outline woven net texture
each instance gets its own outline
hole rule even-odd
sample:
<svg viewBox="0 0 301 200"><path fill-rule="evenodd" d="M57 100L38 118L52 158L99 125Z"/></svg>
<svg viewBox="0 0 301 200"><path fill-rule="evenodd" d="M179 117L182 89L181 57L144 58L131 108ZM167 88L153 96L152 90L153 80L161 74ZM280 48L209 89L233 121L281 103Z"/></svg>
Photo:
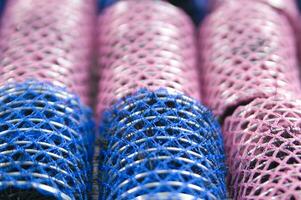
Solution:
<svg viewBox="0 0 301 200"><path fill-rule="evenodd" d="M206 19L200 31L200 55L202 59L201 73L203 97L204 103L213 109L214 113L218 116L227 115L227 112L240 105L260 97L267 97L277 95L291 96L300 92L299 75L299 71L297 67L297 59L296 42L294 38L294 32L288 21L288 18L283 14L267 4L259 1L247 1L239 2L225 3L221 6Z"/></svg>
<svg viewBox="0 0 301 200"><path fill-rule="evenodd" d="M112 109L106 112L100 130L103 141L103 147L100 156L100 199L167 199L226 199L224 154L223 143L219 125L209 110L186 96L170 94L165 90L161 89L154 92L143 90L115 104Z"/></svg>
<svg viewBox="0 0 301 200"><path fill-rule="evenodd" d="M142 88L147 88L151 90L155 90L161 87L168 89L170 91L184 93L199 100L200 91L198 81L198 75L196 65L196 49L193 24L183 11L164 1L157 1L147 0L143 1L135 0L129 1L120 1L109 8L99 17L98 43L100 48L98 53L99 57L101 82L99 82L98 113L100 113L118 99L131 94Z"/></svg>
<svg viewBox="0 0 301 200"><path fill-rule="evenodd" d="M259 2L264 3L275 9L279 12L280 12L287 17L294 29L300 27L300 25L299 21L300 15L298 9L298 2L297 4L296 0L255 0L252 2L256 1ZM246 2L250 0L213 0L215 2L215 6L221 5L223 3L228 3L231 1L235 3L243 3L243 1L245 1Z"/></svg>
<svg viewBox="0 0 301 200"><path fill-rule="evenodd" d="M2 18L2 26L0 30L0 84L2 85L8 82L21 82L30 79L34 79L42 81L47 81L62 87L67 87L73 92L78 93L86 104L89 98L89 72L93 46L92 43L95 18L95 6L92 0L83 1L73 0L53 0L49 1L33 0L9 0Z"/></svg>
<svg viewBox="0 0 301 200"><path fill-rule="evenodd" d="M90 164L92 156L93 136L93 123L90 121L91 117L91 111L81 105L78 98L66 92L62 89L52 85L34 81L29 81L24 83L8 84L0 89L0 187L0 199L23 200L41 199L87 200L91 186L91 168Z"/></svg>
<svg viewBox="0 0 301 200"><path fill-rule="evenodd" d="M228 181L229 185L229 192L234 199L249 200L256 200L284 199L295 200L300 199L301 193L301 188L300 183L301 177L300 173L301 169L301 141L300 137L301 131L301 100L287 100L287 99L271 97L264 99L256 99L248 105L239 107L230 117L226 118L223 128L229 171Z"/></svg>

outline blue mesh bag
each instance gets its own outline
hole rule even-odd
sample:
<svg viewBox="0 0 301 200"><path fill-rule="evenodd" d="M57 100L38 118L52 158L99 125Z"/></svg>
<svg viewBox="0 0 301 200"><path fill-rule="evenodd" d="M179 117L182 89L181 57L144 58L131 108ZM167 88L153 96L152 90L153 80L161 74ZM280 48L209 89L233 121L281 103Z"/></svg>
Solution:
<svg viewBox="0 0 301 200"><path fill-rule="evenodd" d="M78 98L61 88L55 87L49 84L32 81L29 81L24 83L10 84L0 89L0 199L31 200L44 199L87 200L91 186L91 168L90 164L92 156L93 134L93 124L91 120L91 111L81 104Z"/></svg>
<svg viewBox="0 0 301 200"><path fill-rule="evenodd" d="M214 199L218 200L226 198L225 174L226 170L224 162L225 157L220 127L208 109L186 96L170 94L165 90L159 90L155 92L150 92L146 90L142 90L137 93L120 101L110 110L105 112L100 129L102 141L102 149L100 153L100 167L99 171L100 179L100 200L127 199L196 199Z"/></svg>

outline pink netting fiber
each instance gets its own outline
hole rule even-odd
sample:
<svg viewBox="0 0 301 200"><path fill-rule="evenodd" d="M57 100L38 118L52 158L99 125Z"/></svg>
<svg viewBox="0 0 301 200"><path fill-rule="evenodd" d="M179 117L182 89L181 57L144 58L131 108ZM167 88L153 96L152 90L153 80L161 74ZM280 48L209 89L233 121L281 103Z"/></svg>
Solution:
<svg viewBox="0 0 301 200"><path fill-rule="evenodd" d="M33 79L43 81L47 81L59 86L67 87L81 96L86 103L88 99L88 88L89 80L88 76L91 58L93 31L93 22L95 15L95 5L92 0L87 1L69 0L53 0L49 1L37 0L9 0L3 18L0 41L0 84L17 81L22 82L28 79Z"/></svg>
<svg viewBox="0 0 301 200"><path fill-rule="evenodd" d="M98 35L99 51L99 61L102 68L98 104L98 113L111 104L117 99L124 97L142 88L147 88L151 90L155 90L161 87L165 88L170 91L184 93L199 100L198 74L196 70L196 55L194 35L194 29L192 23L184 13L177 8L163 1L139 0L132 0L130 1L121 1L106 10L103 15L99 17L99 31Z"/></svg>
<svg viewBox="0 0 301 200"><path fill-rule="evenodd" d="M207 18L200 31L200 39L202 90L205 103L214 110L215 114L219 116L223 122L223 130L227 163L229 167L228 182L230 197L236 200L264 200L277 199L298 200L301 195L300 177L301 167L301 100L297 100L300 96L300 85L295 34L298 27L295 23L298 15L293 1L278 1L264 0L248 1L228 0L220 3L216 10Z"/></svg>
<svg viewBox="0 0 301 200"><path fill-rule="evenodd" d="M213 13L209 16L203 25L200 32L200 49L202 60L201 64L202 71L201 76L204 101L207 105L213 109L215 114L219 116L225 116L231 110L239 105L247 103L256 98L273 96L278 95L290 96L292 94L300 92L297 64L296 49L296 43L293 29L284 13L267 4L260 1L230 1L224 3Z"/></svg>
<svg viewBox="0 0 301 200"><path fill-rule="evenodd" d="M228 181L231 195L234 199L245 200L252 200L256 199L261 200L281 199L296 200L300 198L301 194L301 188L300 184L301 176L301 141L300 137L301 133L301 100L290 100L272 97L265 99L257 99L246 106L239 107L230 117L226 118L223 129L229 169Z"/></svg>
<svg viewBox="0 0 301 200"><path fill-rule="evenodd" d="M300 27L299 18L300 17L299 14L298 7L296 3L296 0L253 0L252 2L256 1L259 2L264 3L270 6L280 12L289 19L289 20L293 26L297 26ZM215 1L215 5L218 6L222 4L223 3L229 3L229 1L235 2L239 2L240 3L244 1L248 2L250 0L213 0L214 3Z"/></svg>

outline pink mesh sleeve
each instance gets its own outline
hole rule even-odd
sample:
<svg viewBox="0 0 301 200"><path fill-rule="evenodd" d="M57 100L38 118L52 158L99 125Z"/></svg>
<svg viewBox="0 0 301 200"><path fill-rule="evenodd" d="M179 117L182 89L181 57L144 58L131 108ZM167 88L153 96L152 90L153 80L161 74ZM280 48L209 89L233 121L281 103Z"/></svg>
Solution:
<svg viewBox="0 0 301 200"><path fill-rule="evenodd" d="M296 100L300 95L300 85L295 36L296 27L294 23L295 18L293 1L272 1L268 0L242 1L230 0L219 5L216 11L209 16L201 29L200 36L201 36L200 49L202 60L202 85L204 101L213 109L215 113L224 119L223 130L227 163L229 167L228 182L230 196L237 200L299 199L301 194L300 183L301 178L300 174L301 166L300 154L301 112L301 100Z"/></svg>
<svg viewBox="0 0 301 200"><path fill-rule="evenodd" d="M270 97L266 99L257 99L246 106L239 107L230 117L226 118L223 129L229 169L230 173L228 177L230 192L234 199L249 200L258 199L262 200L281 199L285 199L296 200L300 198L301 194L300 182L301 178L301 147L301 140L300 136L301 130L301 101Z"/></svg>
<svg viewBox="0 0 301 200"><path fill-rule="evenodd" d="M280 12L289 19L289 20L293 26L300 26L299 19L300 16L299 15L298 6L297 8L296 0L254 0L251 2L255 2L255 1L259 2L264 3L275 9L279 12ZM223 3L229 3L230 1L236 3L242 3L243 1L248 2L250 0L211 0L214 2L215 6L219 6Z"/></svg>
<svg viewBox="0 0 301 200"><path fill-rule="evenodd" d="M29 79L33 79L47 81L63 87L67 87L81 96L86 103L88 100L88 84L89 79L88 76L91 58L93 33L94 7L93 0L86 1L68 0L53 0L49 1L37 0L10 0L4 13L0 41L0 84L15 81L21 82Z"/></svg>
<svg viewBox="0 0 301 200"><path fill-rule="evenodd" d="M216 115L222 116L233 108L259 97L267 97L277 95L281 95L290 96L291 94L300 92L296 54L296 43L293 29L284 13L279 11L268 4L258 1L230 1L219 6L217 10L209 16L203 25L200 32L200 52L202 60L201 65L201 74L204 102L211 107Z"/></svg>
<svg viewBox="0 0 301 200"><path fill-rule="evenodd" d="M198 74L196 68L196 53L194 36L194 29L192 23L184 13L175 7L166 2L145 0L146 1L133 0L131 1L122 1L107 9L99 19L99 26L98 41L100 49L98 54L101 67L101 80L99 84L98 113L108 106L112 104L115 100L128 95L143 87L153 90L160 88L165 88L170 91L184 93L199 100L200 89L198 83Z"/></svg>

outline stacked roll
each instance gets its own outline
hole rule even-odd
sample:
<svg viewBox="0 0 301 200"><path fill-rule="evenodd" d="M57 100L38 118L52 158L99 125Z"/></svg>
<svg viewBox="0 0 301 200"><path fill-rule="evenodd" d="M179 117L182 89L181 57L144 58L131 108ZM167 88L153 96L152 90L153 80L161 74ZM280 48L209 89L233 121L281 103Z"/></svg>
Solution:
<svg viewBox="0 0 301 200"><path fill-rule="evenodd" d="M101 69L100 74L101 78L100 83L98 112L101 116L100 135L103 142L100 158L100 192L99 199L133 199L137 198L148 199L226 199L226 191L224 179L225 175L223 144L219 126L209 110L196 101L200 98L196 63L195 46L193 25L186 15L175 7L165 2L148 0L144 1L132 0L119 2L107 9L99 19L99 53Z"/></svg>
<svg viewBox="0 0 301 200"><path fill-rule="evenodd" d="M301 196L300 183L300 161L299 156L301 140L297 137L301 133L300 126L300 114L301 110L298 99L300 90L299 73L297 66L297 54L293 27L286 13L263 1L230 1L222 4L215 12L210 15L202 27L200 33L200 49L202 60L202 66L203 94L205 103L214 110L223 122L223 130L229 171L228 182L230 196L235 199L297 199Z"/></svg>
<svg viewBox="0 0 301 200"><path fill-rule="evenodd" d="M298 73L294 35L293 31L286 17L265 3L255 2L254 4L250 2L243 2L248 6L244 6L236 1L225 3L221 6L205 21L200 34L201 42L200 42L202 65L202 81L204 102L211 107L216 115L221 116L225 115L238 105L251 101L255 98L262 97L266 97L279 94L288 96L292 93L298 93L300 89Z"/></svg>
<svg viewBox="0 0 301 200"><path fill-rule="evenodd" d="M92 0L87 2L72 0L55 0L47 2L38 0L13 0L8 2L3 18L0 37L0 82L1 86L0 91L1 149L0 162L0 199L88 199L91 186L91 165L93 138L93 124L91 120L91 112L85 104L89 101L88 85L92 46L94 7Z"/></svg>
<svg viewBox="0 0 301 200"><path fill-rule="evenodd" d="M228 155L228 161L230 174L228 180L229 182L230 192L235 199L261 199L266 200L275 198L282 199L297 199L301 196L300 183L300 177L301 164L300 155L301 149L299 136L301 132L300 126L301 114L300 100L277 97L264 98L256 99L247 105L238 107L230 117L226 118L223 129L225 140L226 151Z"/></svg>
<svg viewBox="0 0 301 200"><path fill-rule="evenodd" d="M190 21L184 13L165 2L153 2L148 0L144 3L139 3L135 0L132 2L127 1L119 3L105 12L100 18L98 27L102 27L98 34L99 47L99 61L101 68L101 78L99 83L98 114L121 98L127 96L141 88L147 88L154 90L163 87L172 93L179 92L186 94L198 100L200 97L198 81L198 74L196 68L196 54L195 41L193 37L194 30ZM132 8L133 12L129 12L130 5ZM171 17L179 15L176 19ZM152 13L159 13L157 16Z"/></svg>

